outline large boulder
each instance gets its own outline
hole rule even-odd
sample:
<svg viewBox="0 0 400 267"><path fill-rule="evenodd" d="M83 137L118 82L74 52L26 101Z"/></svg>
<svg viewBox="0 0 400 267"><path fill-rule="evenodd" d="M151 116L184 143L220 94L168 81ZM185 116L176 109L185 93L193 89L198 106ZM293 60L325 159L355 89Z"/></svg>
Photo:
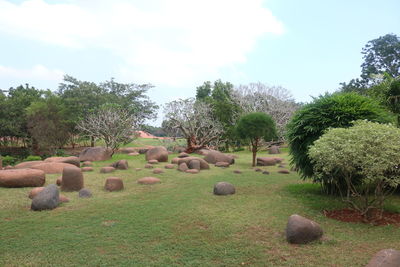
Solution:
<svg viewBox="0 0 400 267"><path fill-rule="evenodd" d="M111 191L109 192L115 191L119 191L124 189L124 187L122 179L117 177L111 177L106 179L105 185L104 187L106 191Z"/></svg>
<svg viewBox="0 0 400 267"><path fill-rule="evenodd" d="M269 147L268 152L269 150L269 154L280 154L280 147L275 145L271 145L273 146Z"/></svg>
<svg viewBox="0 0 400 267"><path fill-rule="evenodd" d="M30 161L22 162L14 166L17 169L27 168L31 168L31 167L45 162L41 160L37 160L39 161Z"/></svg>
<svg viewBox="0 0 400 267"><path fill-rule="evenodd" d="M257 166L273 166L277 164L277 160L275 158L269 157L257 157Z"/></svg>
<svg viewBox="0 0 400 267"><path fill-rule="evenodd" d="M146 152L146 156L145 157L147 161L152 160L158 160L158 162L167 162L168 160L168 152L166 148L161 146L157 146L150 149Z"/></svg>
<svg viewBox="0 0 400 267"><path fill-rule="evenodd" d="M313 241L318 240L322 237L323 231L319 224L313 221L296 214L290 216L287 224L286 231L286 238L289 243L298 244L305 244Z"/></svg>
<svg viewBox="0 0 400 267"><path fill-rule="evenodd" d="M75 167L77 166L68 163L54 162L45 162L38 164L31 167L29 168L41 170L45 172L47 174L58 174L62 173L64 168L67 167Z"/></svg>
<svg viewBox="0 0 400 267"><path fill-rule="evenodd" d="M79 157L79 161L102 161L107 160L111 158L112 152L111 150L104 147L87 147L89 148L85 148L80 154Z"/></svg>
<svg viewBox="0 0 400 267"><path fill-rule="evenodd" d="M200 163L200 168L201 170L208 169L210 168L208 163L203 159L198 157L187 157L183 158L180 158L178 161L178 165L180 165L182 163L186 163L188 166L192 160L198 160Z"/></svg>
<svg viewBox="0 0 400 267"><path fill-rule="evenodd" d="M59 205L60 200L59 196L59 192L58 187L54 184L52 184L46 187L33 198L31 205L31 209L35 211L47 210L51 210L55 208Z"/></svg>
<svg viewBox="0 0 400 267"><path fill-rule="evenodd" d="M199 170L201 169L200 166L200 161L198 160L191 160L188 165L188 168L191 169L195 169Z"/></svg>
<svg viewBox="0 0 400 267"><path fill-rule="evenodd" d="M78 191L82 189L84 185L83 179L83 175L81 169L75 166L70 166L72 167L65 167L62 174L61 185L61 190L64 191Z"/></svg>
<svg viewBox="0 0 400 267"><path fill-rule="evenodd" d="M121 153L128 154L133 153L137 153L137 148L133 147L126 147L124 148L120 148L118 151Z"/></svg>
<svg viewBox="0 0 400 267"><path fill-rule="evenodd" d="M216 184L215 183L213 193L216 195L224 195L235 194L235 187L231 184L227 182L220 182Z"/></svg>
<svg viewBox="0 0 400 267"><path fill-rule="evenodd" d="M369 262L366 266L367 267L399 267L400 265L400 252L399 250L389 249L384 249L375 254L374 256Z"/></svg>
<svg viewBox="0 0 400 267"><path fill-rule="evenodd" d="M80 163L79 158L74 156L69 156L71 157L50 157L45 159L44 162L55 162L68 163L74 165L78 167L80 167Z"/></svg>
<svg viewBox="0 0 400 267"><path fill-rule="evenodd" d="M189 169L186 163L184 162L183 162L179 164L178 169L179 171L184 172Z"/></svg>
<svg viewBox="0 0 400 267"><path fill-rule="evenodd" d="M116 169L123 170L127 170L128 168L128 164L127 160L120 160L118 161L117 161L110 165L110 166L115 168Z"/></svg>
<svg viewBox="0 0 400 267"><path fill-rule="evenodd" d="M159 183L161 182L161 180L157 178L153 177L144 177L142 178L138 180L137 179L137 183L141 184L148 185Z"/></svg>
<svg viewBox="0 0 400 267"><path fill-rule="evenodd" d="M0 170L0 187L8 187L12 188L17 187L39 187L44 185L45 181L45 174L42 170L28 169L11 169L7 170Z"/></svg>
<svg viewBox="0 0 400 267"><path fill-rule="evenodd" d="M209 163L214 164L218 162L226 162L230 164L233 164L234 162L234 158L232 158L232 157L215 150L209 150L207 154L205 155L204 160Z"/></svg>

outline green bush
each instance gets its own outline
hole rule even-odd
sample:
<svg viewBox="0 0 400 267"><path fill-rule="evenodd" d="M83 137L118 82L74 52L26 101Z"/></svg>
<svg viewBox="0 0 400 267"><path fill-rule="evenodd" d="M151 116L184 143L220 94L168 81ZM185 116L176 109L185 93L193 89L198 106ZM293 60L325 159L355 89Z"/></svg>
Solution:
<svg viewBox="0 0 400 267"><path fill-rule="evenodd" d="M354 208L360 211L363 216L368 220L370 219L370 212L377 208L382 211L385 198L392 193L400 183L400 129L391 125L387 125L365 121L356 121L352 127L346 128L332 128L319 138L309 149L309 155L313 165L314 175L324 179L329 176L333 184L336 185L344 200ZM340 185L345 184L344 188Z"/></svg>
<svg viewBox="0 0 400 267"><path fill-rule="evenodd" d="M23 160L25 161L39 161L43 159L39 156L30 155Z"/></svg>
<svg viewBox="0 0 400 267"><path fill-rule="evenodd" d="M2 161L3 166L12 165L13 165L17 162L17 158L7 155L8 156L2 156Z"/></svg>
<svg viewBox="0 0 400 267"><path fill-rule="evenodd" d="M314 99L311 103L305 105L299 110L295 114L288 125L288 133L289 151L292 157L292 165L297 167L303 179L308 178L313 178L313 165L308 156L308 149L328 128L347 127L351 126L353 121L366 119L370 121L386 123L392 121L393 117L373 99L353 93L336 93L332 94L327 94ZM330 193L335 193L335 188L330 184L329 179L325 180L321 177L317 178L314 176L314 182L320 182L325 192Z"/></svg>

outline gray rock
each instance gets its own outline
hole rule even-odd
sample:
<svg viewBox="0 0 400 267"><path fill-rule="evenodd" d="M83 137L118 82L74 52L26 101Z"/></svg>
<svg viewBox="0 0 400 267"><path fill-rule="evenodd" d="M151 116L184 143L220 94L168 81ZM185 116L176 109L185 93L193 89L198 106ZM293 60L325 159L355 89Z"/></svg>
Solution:
<svg viewBox="0 0 400 267"><path fill-rule="evenodd" d="M79 192L79 197L82 198L88 198L92 197L92 194L90 190L86 188L82 188Z"/></svg>
<svg viewBox="0 0 400 267"><path fill-rule="evenodd" d="M214 189L213 191L215 195L224 195L235 194L235 187L231 184L227 182L220 182L214 185Z"/></svg>
<svg viewBox="0 0 400 267"><path fill-rule="evenodd" d="M389 249L384 249L375 254L374 256L366 266L367 267L400 267L400 252L399 250Z"/></svg>
<svg viewBox="0 0 400 267"><path fill-rule="evenodd" d="M183 162L184 163L179 164L178 170L184 172L187 170L188 170L188 168L187 164Z"/></svg>
<svg viewBox="0 0 400 267"><path fill-rule="evenodd" d="M200 163L200 169L203 170L211 168L209 166L209 165L204 159L196 157L186 157L184 158L178 158L178 165L180 165L182 163L186 163L187 165L193 160L198 160Z"/></svg>
<svg viewBox="0 0 400 267"><path fill-rule="evenodd" d="M59 205L60 200L58 187L54 184L52 184L46 187L33 198L31 205L31 209L35 211L47 210L51 210L55 208Z"/></svg>
<svg viewBox="0 0 400 267"><path fill-rule="evenodd" d="M90 148L86 148L80 153L79 157L79 161L100 161L107 160L111 158L112 151L111 150L104 147L88 147Z"/></svg>
<svg viewBox="0 0 400 267"><path fill-rule="evenodd" d="M191 160L188 165L188 168L191 169L195 169L199 170L201 169L201 165L199 160L197 160L193 159L195 160Z"/></svg>
<svg viewBox="0 0 400 267"><path fill-rule="evenodd" d="M287 224L286 231L286 238L289 243L298 244L306 244L313 241L318 240L322 237L323 231L319 224L313 221L296 214L290 216Z"/></svg>

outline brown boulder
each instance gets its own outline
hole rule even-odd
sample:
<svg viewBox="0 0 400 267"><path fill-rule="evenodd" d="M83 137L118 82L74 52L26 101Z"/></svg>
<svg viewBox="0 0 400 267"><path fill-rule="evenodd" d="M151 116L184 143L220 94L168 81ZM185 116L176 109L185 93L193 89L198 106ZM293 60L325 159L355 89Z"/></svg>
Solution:
<svg viewBox="0 0 400 267"><path fill-rule="evenodd" d="M165 172L160 168L155 168L153 171L154 174L160 174Z"/></svg>
<svg viewBox="0 0 400 267"><path fill-rule="evenodd" d="M64 168L67 167L71 167L71 166L75 167L77 166L68 163L54 162L45 162L33 166L29 168L41 170L45 172L47 174L58 174L62 173Z"/></svg>
<svg viewBox="0 0 400 267"><path fill-rule="evenodd" d="M158 160L158 162L167 162L168 160L168 152L166 148L161 146L157 146L159 147L154 147L148 150L145 157L147 161L152 160Z"/></svg>
<svg viewBox="0 0 400 267"><path fill-rule="evenodd" d="M16 165L15 166L16 169L29 168L30 168L35 165L37 165L45 162L40 160L39 160L37 161L28 161L20 163Z"/></svg>
<svg viewBox="0 0 400 267"><path fill-rule="evenodd" d="M78 167L80 167L80 163L79 158L74 156L69 156L71 157L50 157L45 159L44 162L53 162L68 163L74 165Z"/></svg>
<svg viewBox="0 0 400 267"><path fill-rule="evenodd" d="M62 174L61 185L61 190L64 191L78 191L84 187L83 176L81 169L75 166L71 166L69 167L65 167Z"/></svg>
<svg viewBox="0 0 400 267"><path fill-rule="evenodd" d="M161 180L157 178L153 177L144 177L140 179L136 182L140 184L149 185L159 183L161 182Z"/></svg>
<svg viewBox="0 0 400 267"><path fill-rule="evenodd" d="M277 164L277 160L275 158L269 157L257 157L257 166L273 166Z"/></svg>
<svg viewBox="0 0 400 267"><path fill-rule="evenodd" d="M272 145L274 146L269 147L268 152L269 150L269 154L280 154L280 147L275 145Z"/></svg>
<svg viewBox="0 0 400 267"><path fill-rule="evenodd" d="M115 168L116 169L123 170L127 170L128 168L128 164L127 160L120 160L118 161L117 161L110 165L110 166Z"/></svg>
<svg viewBox="0 0 400 267"><path fill-rule="evenodd" d="M87 147L89 148L85 148L80 154L79 157L79 161L102 161L107 160L111 158L112 151L111 150L104 147Z"/></svg>
<svg viewBox="0 0 400 267"><path fill-rule="evenodd" d="M367 267L399 267L400 265L400 252L399 250L389 249L384 249L375 254L374 256L369 262L366 266Z"/></svg>
<svg viewBox="0 0 400 267"><path fill-rule="evenodd" d="M115 168L113 167L107 166L109 167L103 167L100 169L100 173L110 173L115 171Z"/></svg>
<svg viewBox="0 0 400 267"><path fill-rule="evenodd" d="M283 169L281 170L279 170L278 173L283 174L290 174L289 170Z"/></svg>
<svg viewBox="0 0 400 267"><path fill-rule="evenodd" d="M200 168L201 170L208 169L210 168L208 163L203 159L196 157L187 157L183 158L180 158L178 162L178 166L179 165L182 163L186 163L187 165L193 160L198 160L200 163Z"/></svg>
<svg viewBox="0 0 400 267"><path fill-rule="evenodd" d="M166 169L174 169L175 167L175 165L173 164L168 164L163 167Z"/></svg>
<svg viewBox="0 0 400 267"><path fill-rule="evenodd" d="M187 173L196 174L200 172L198 169L189 169L185 171Z"/></svg>
<svg viewBox="0 0 400 267"><path fill-rule="evenodd" d="M93 167L83 167L81 168L82 172L90 172L94 171Z"/></svg>
<svg viewBox="0 0 400 267"><path fill-rule="evenodd" d="M195 169L200 170L200 161L198 160L191 160L188 165L188 168L191 169Z"/></svg>
<svg viewBox="0 0 400 267"><path fill-rule="evenodd" d="M32 199L46 187L36 187L32 189L29 193L28 197L31 199Z"/></svg>
<svg viewBox="0 0 400 267"><path fill-rule="evenodd" d="M189 169L188 168L188 167L186 163L184 162L183 162L179 164L178 169L179 171L184 172Z"/></svg>
<svg viewBox="0 0 400 267"><path fill-rule="evenodd" d="M90 161L85 161L82 163L82 167L89 167L93 166L93 163Z"/></svg>
<svg viewBox="0 0 400 267"><path fill-rule="evenodd" d="M234 163L234 159L232 157L215 150L209 150L207 154L204 158L205 161L209 163L214 164L218 162L225 162L229 164L233 164Z"/></svg>
<svg viewBox="0 0 400 267"><path fill-rule="evenodd" d="M109 192L115 191L119 191L124 189L124 187L122 179L117 177L111 177L106 179L105 185L104 187L106 191L111 191Z"/></svg>
<svg viewBox="0 0 400 267"><path fill-rule="evenodd" d="M44 185L45 181L45 174L42 170L28 169L11 169L7 170L0 170L0 187L8 187L12 188L17 187L39 187Z"/></svg>

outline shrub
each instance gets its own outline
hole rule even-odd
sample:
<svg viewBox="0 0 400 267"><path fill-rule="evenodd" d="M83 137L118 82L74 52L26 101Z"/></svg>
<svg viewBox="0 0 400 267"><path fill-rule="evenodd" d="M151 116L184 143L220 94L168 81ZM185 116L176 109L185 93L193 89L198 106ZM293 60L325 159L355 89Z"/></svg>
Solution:
<svg viewBox="0 0 400 267"><path fill-rule="evenodd" d="M252 162L252 166L255 166L256 154L261 144L261 140L268 141L277 138L277 134L276 130L275 123L272 118L268 115L264 113L258 112L250 113L241 117L238 123L237 128L237 132L239 137L245 139L249 141L252 147L253 158Z"/></svg>
<svg viewBox="0 0 400 267"><path fill-rule="evenodd" d="M43 159L39 156L30 155L23 160L25 161L39 161Z"/></svg>
<svg viewBox="0 0 400 267"><path fill-rule="evenodd" d="M313 177L313 165L308 156L308 148L330 127L347 127L351 126L353 121L366 119L370 121L387 123L392 121L392 116L373 99L353 93L334 93L314 98L312 102L303 106L300 110L298 110L288 125L288 134L289 150L292 157L292 163L299 171L303 179ZM330 184L329 179L326 180L322 177L314 178L314 182L320 182L325 193L335 193L335 187Z"/></svg>
<svg viewBox="0 0 400 267"><path fill-rule="evenodd" d="M352 127L331 129L324 134L310 147L309 152L310 159L313 164L314 175L318 177L329 177L339 190L344 201L348 203L357 210L368 220L371 216L370 212L375 208L382 210L385 198L392 193L400 183L400 129L390 125L386 125L365 121L356 121ZM343 191L340 185L344 183L346 185Z"/></svg>
<svg viewBox="0 0 400 267"><path fill-rule="evenodd" d="M8 156L2 156L2 161L3 166L12 165L13 165L17 162L17 158L7 155Z"/></svg>

